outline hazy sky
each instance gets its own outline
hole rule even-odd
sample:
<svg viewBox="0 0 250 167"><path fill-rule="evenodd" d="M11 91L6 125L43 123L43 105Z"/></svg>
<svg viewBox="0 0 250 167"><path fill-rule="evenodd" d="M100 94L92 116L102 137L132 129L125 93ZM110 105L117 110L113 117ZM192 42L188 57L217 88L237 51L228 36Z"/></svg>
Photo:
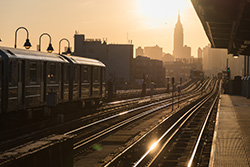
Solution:
<svg viewBox="0 0 250 167"><path fill-rule="evenodd" d="M208 42L207 38L200 22L194 10L190 0L0 0L0 20L1 24L0 31L0 37L2 41L0 45L14 47L14 34L16 29L21 26L26 27L29 31L30 39L32 46L31 50L36 50L39 37L42 33L46 32L50 34L52 38L52 44L57 54L58 50L59 40L63 38L68 38L73 48L74 40L73 36L76 30L87 38L107 38L107 43L112 43L127 44L127 37L132 40L135 48L139 46L153 46L158 45L163 48L163 52L168 52L172 54L173 46L173 33L179 10L181 15L181 19L184 29L184 44L192 47L192 55L197 56L197 47L204 47ZM26 33L22 30L18 30L18 48L22 48L26 38ZM48 37L43 36L42 41L42 50L45 51L48 45ZM66 42L62 42L62 48L68 44Z"/></svg>

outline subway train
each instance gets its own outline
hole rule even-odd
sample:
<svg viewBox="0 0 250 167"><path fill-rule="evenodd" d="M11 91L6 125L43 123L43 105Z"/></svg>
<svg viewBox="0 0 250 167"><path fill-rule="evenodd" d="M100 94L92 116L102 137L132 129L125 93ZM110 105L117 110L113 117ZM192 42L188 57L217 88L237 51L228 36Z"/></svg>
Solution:
<svg viewBox="0 0 250 167"><path fill-rule="evenodd" d="M23 111L36 111L40 109L46 109L51 107L64 106L70 105L76 103L80 103L84 105L95 105L100 104L105 95L105 66L102 62L93 59L74 56L61 55L20 49L16 49L7 47L0 47L0 114Z"/></svg>

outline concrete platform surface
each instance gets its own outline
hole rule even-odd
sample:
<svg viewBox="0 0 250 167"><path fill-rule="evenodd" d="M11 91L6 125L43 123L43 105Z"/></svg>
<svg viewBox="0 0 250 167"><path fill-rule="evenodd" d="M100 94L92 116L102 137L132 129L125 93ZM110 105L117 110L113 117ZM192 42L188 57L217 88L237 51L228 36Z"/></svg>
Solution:
<svg viewBox="0 0 250 167"><path fill-rule="evenodd" d="M250 99L245 98L245 97L222 94L221 99L218 110L215 130L209 166L212 167L250 167Z"/></svg>

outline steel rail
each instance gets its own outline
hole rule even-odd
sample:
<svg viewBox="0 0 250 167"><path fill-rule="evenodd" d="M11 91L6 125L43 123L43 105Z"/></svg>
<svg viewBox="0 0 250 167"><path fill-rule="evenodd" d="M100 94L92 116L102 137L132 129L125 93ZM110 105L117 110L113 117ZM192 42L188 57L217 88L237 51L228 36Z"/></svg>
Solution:
<svg viewBox="0 0 250 167"><path fill-rule="evenodd" d="M93 141L115 130L129 123L154 112L160 110L169 106L173 104L171 103L164 105L156 108L145 111L127 119L103 130L92 135L74 144L74 150L76 150ZM84 129L97 124L111 119L128 113L133 112L137 110L143 109L147 107L152 107L150 106L156 105L170 101L170 99L166 99L168 100L165 100L144 106L138 107L138 108L123 112L115 115L92 123L74 130L64 134L66 135L76 133ZM181 101L191 98L195 96L200 93L198 93L193 95L182 99ZM177 101L173 103L177 103Z"/></svg>
<svg viewBox="0 0 250 167"><path fill-rule="evenodd" d="M209 100L213 95L213 93L211 93L211 94L194 106L190 109L183 115L166 131L165 132L155 143L154 145L156 146L157 144L161 142L163 138L167 135L175 128L176 128L176 129L167 140L163 145L161 148L148 165L149 167L151 163L152 164L153 161L155 161L156 157L160 156L159 155L164 149L170 141L177 133L188 120L193 114ZM151 147L147 152L143 154L139 160L135 163L133 167L136 167L141 164L148 154L152 151L153 147ZM181 124L177 127L178 123L180 123Z"/></svg>
<svg viewBox="0 0 250 167"><path fill-rule="evenodd" d="M221 87L221 83L220 81L218 93L216 97L213 102L213 103L210 108L208 113L204 122L198 138L197 139L195 146L192 152L190 160L189 159L187 167L191 167L193 163L194 159L195 156L199 145L200 145L201 139L202 136L205 130L205 128L208 122L208 120L211 114L213 109L214 109L215 105L219 98L220 94Z"/></svg>
<svg viewBox="0 0 250 167"><path fill-rule="evenodd" d="M144 138L149 134L155 129L165 122L171 117L173 116L171 115L167 117L163 120L156 126L149 131L147 133L140 137L140 139L139 139L135 142L120 153L117 155L111 160L104 165L106 167L110 165L112 163L117 159L123 155L123 154L129 150ZM177 122L176 122L165 134L164 136L167 135L168 132L171 131L175 124L176 126ZM204 100L200 102L191 108L193 109L203 102ZM143 154L142 158L146 158L144 157L151 151L148 151L144 156ZM205 100L207 100L212 96L207 96L209 97ZM186 115L188 114L186 112L182 118ZM189 112L191 110L190 108Z"/></svg>
<svg viewBox="0 0 250 167"><path fill-rule="evenodd" d="M208 122L209 116L210 118L211 113L215 106L217 99L218 101L219 93L216 98L215 98L213 103L210 108L208 113L204 122L201 130L198 137L194 148L192 152L190 160L189 159L187 167L191 167L193 163L194 158L196 154L198 147L200 144L202 135L204 134L205 128Z"/></svg>
<svg viewBox="0 0 250 167"><path fill-rule="evenodd" d="M157 102L149 104L142 106L126 111L122 112L106 118L96 121L87 125L85 125L79 128L73 130L66 133L64 133L64 135L68 135L72 134L77 133L77 132L87 128L103 122L107 121L120 116L123 115L133 112L146 108L151 107L155 105L162 104L160 103L165 103L171 100L172 99L167 99ZM185 97L185 95L182 96ZM176 103L175 101L174 104Z"/></svg>
<svg viewBox="0 0 250 167"><path fill-rule="evenodd" d="M168 103L168 104L163 105L156 108L151 109L138 114L123 121L111 126L106 129L102 130L102 131L95 134L78 142L74 144L74 150L78 149L83 146L105 135L123 126L141 118L152 113L160 110L167 107L172 105L172 103ZM187 97L182 99L180 100L182 101L186 100L191 97ZM191 98L194 96L196 95L192 95ZM173 103L177 103L177 100L176 102Z"/></svg>
<svg viewBox="0 0 250 167"><path fill-rule="evenodd" d="M93 122L87 125L85 125L79 128L73 130L66 133L64 133L64 135L68 135L76 133L79 131L87 128L100 123L120 116L123 115L136 111L146 108L151 107L155 105L162 104L160 103L165 103L171 100L172 99L167 99L157 102L149 104L142 106L126 111L124 111L118 114L116 114L112 116L99 120L95 122ZM182 96L185 97L185 95ZM176 103L175 101L174 105Z"/></svg>

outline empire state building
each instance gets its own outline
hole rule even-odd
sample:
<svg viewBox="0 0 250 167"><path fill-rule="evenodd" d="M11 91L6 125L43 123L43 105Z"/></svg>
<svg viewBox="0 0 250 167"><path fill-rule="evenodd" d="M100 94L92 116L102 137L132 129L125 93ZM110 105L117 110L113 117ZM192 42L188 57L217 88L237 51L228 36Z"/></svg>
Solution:
<svg viewBox="0 0 250 167"><path fill-rule="evenodd" d="M183 46L184 44L184 40L183 40L184 38L183 27L180 20L180 14L178 14L178 20L175 26L174 33L174 44L173 55L176 60L182 60L186 59L187 60L191 58L191 47L186 46L188 45Z"/></svg>
<svg viewBox="0 0 250 167"><path fill-rule="evenodd" d="M183 32L183 27L180 20L180 14L178 14L178 20L175 26L174 33L174 47L173 54L175 58L175 59L184 57L183 52L183 37L184 39L183 35L184 37Z"/></svg>

